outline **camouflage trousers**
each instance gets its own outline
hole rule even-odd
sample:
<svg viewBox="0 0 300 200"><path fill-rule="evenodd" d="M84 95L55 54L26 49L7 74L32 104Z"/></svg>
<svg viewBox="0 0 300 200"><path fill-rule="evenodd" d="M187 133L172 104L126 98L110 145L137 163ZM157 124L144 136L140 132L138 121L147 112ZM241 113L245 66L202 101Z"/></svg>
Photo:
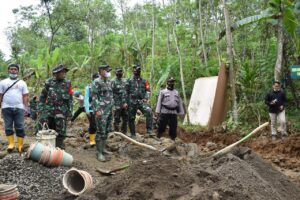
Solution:
<svg viewBox="0 0 300 200"><path fill-rule="evenodd" d="M102 115L101 114L101 118L98 118L95 114L96 125L97 129L96 136L96 141L105 140L107 139L108 133L112 131L112 109L106 109Z"/></svg>
<svg viewBox="0 0 300 200"><path fill-rule="evenodd" d="M129 111L128 113L129 117L128 121L129 127L131 134L131 135L135 135L135 119L137 111L138 110L140 110L144 115L146 119L146 124L147 132L148 134L152 133L153 121L153 116L151 107L148 104L144 103L138 103L136 104L129 104Z"/></svg>
<svg viewBox="0 0 300 200"><path fill-rule="evenodd" d="M127 132L128 113L126 109L120 108L119 108L114 111L114 130L116 131L120 131L126 134ZM121 118L122 120L121 130L120 128Z"/></svg>
<svg viewBox="0 0 300 200"><path fill-rule="evenodd" d="M66 132L67 122L66 117L62 114L51 114L51 115L47 113L47 114L42 113L39 117L38 122L38 130L42 130L44 122L45 123L47 124L49 129L52 129L56 131L59 135L59 137L64 138L66 137Z"/></svg>

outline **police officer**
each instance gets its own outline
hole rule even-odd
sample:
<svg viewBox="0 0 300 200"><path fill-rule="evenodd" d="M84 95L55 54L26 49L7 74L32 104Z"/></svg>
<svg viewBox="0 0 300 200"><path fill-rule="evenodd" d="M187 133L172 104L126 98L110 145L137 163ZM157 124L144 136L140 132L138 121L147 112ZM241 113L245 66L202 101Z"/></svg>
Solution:
<svg viewBox="0 0 300 200"><path fill-rule="evenodd" d="M141 77L141 66L136 64L133 68L133 77L128 79L126 82L126 91L129 117L128 121L129 127L131 133L131 137L136 137L135 126L135 119L138 108L145 116L146 118L146 123L147 133L152 136L152 126L153 126L152 122L153 118L152 114L152 110L148 103L150 95L150 87L149 82Z"/></svg>
<svg viewBox="0 0 300 200"><path fill-rule="evenodd" d="M112 85L114 100L115 105L114 103L115 108L114 113L114 130L116 131L120 131L120 127L121 117L122 119L121 132L125 133L126 135L127 131L127 123L128 117L127 108L127 104L125 101L125 97L126 93L125 88L125 82L126 81L122 80L123 75L123 71L121 68L117 68L115 72L116 76L116 78L112 81Z"/></svg>
<svg viewBox="0 0 300 200"><path fill-rule="evenodd" d="M52 70L53 76L46 81L41 93L39 103L39 118L40 130L42 124L46 123L50 129L54 129L58 134L56 141L56 146L62 149L65 149L65 146L63 142L66 136L67 117L68 118L72 116L73 104L73 99L72 94L73 94L71 82L65 79L66 73L68 72L68 68L65 67L65 65L60 64Z"/></svg>
<svg viewBox="0 0 300 200"><path fill-rule="evenodd" d="M172 140L174 140L177 136L176 129L177 131L177 115L184 115L184 111L182 101L179 94L177 90L174 89L174 87L175 79L171 77L171 78L168 79L167 84L167 88L161 90L159 95L155 112L159 115L159 121L158 132L157 137L160 138L165 130L167 125L169 126L169 135Z"/></svg>
<svg viewBox="0 0 300 200"><path fill-rule="evenodd" d="M97 158L99 161L103 162L106 160L104 154L109 152L105 150L105 147L108 133L111 131L112 121L112 111L114 103L113 98L112 84L110 80L109 80L111 68L107 64L102 66L98 67L100 77L93 81L91 90L92 92L92 102L93 110L95 114L97 130L96 136Z"/></svg>

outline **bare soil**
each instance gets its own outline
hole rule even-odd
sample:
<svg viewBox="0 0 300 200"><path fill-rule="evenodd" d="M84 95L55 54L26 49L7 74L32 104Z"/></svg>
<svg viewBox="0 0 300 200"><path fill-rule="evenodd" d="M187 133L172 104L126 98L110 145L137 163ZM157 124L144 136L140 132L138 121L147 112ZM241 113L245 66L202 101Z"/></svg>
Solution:
<svg viewBox="0 0 300 200"><path fill-rule="evenodd" d="M24 156L17 153L10 154L0 160L0 182L4 184L17 184L21 195L19 199L124 199L176 199L180 200L193 199L211 199L215 200L222 199L264 199L297 200L300 196L300 134L290 135L287 139L273 141L269 138L267 130L262 131L252 139L227 155L217 158L212 158L208 155L236 141L240 138L239 134L208 132L186 132L180 129L176 143L176 147L164 153L141 148L129 143L116 135L108 139L108 149L114 153L107 157L108 161L103 163L96 160L96 148L83 149L88 140L80 136L87 128L87 120L81 120L68 129L68 137L66 141L66 151L74 156L73 167L87 171L92 175L95 187L92 191L77 197L71 195L62 187L62 177L68 168L64 167L48 168L29 160L24 159ZM173 144L171 140L165 138L161 139L144 137L144 124L139 124L137 130L141 135L136 140L152 145L160 150ZM112 176L105 176L97 172L96 168L110 169L124 165L129 163L129 168L121 171ZM28 136L25 141L29 143L34 141L34 137L31 123L27 122ZM2 134L0 146L3 151L6 147L6 140L2 133L3 128L0 121L0 129Z"/></svg>

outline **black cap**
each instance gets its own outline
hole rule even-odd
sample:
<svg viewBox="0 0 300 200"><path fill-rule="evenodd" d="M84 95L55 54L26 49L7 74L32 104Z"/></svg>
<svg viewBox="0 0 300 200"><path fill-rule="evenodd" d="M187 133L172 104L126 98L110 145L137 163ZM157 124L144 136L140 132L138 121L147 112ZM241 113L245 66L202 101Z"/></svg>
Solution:
<svg viewBox="0 0 300 200"><path fill-rule="evenodd" d="M54 74L64 70L67 72L70 70L66 67L64 66L66 65L61 64L57 66L52 70L53 75Z"/></svg>
<svg viewBox="0 0 300 200"><path fill-rule="evenodd" d="M9 70L11 67L16 67L19 71L19 65L15 64L10 64L8 67Z"/></svg>
<svg viewBox="0 0 300 200"><path fill-rule="evenodd" d="M98 67L98 70L105 70L109 72L110 70L111 72L111 69L109 65L102 65Z"/></svg>
<svg viewBox="0 0 300 200"><path fill-rule="evenodd" d="M122 73L123 71L123 69L119 67L117 68L116 68L115 72L117 72Z"/></svg>
<svg viewBox="0 0 300 200"><path fill-rule="evenodd" d="M166 81L169 82L175 82L175 79L172 77L171 77Z"/></svg>
<svg viewBox="0 0 300 200"><path fill-rule="evenodd" d="M133 66L133 70L141 70L141 65L139 64L137 64Z"/></svg>

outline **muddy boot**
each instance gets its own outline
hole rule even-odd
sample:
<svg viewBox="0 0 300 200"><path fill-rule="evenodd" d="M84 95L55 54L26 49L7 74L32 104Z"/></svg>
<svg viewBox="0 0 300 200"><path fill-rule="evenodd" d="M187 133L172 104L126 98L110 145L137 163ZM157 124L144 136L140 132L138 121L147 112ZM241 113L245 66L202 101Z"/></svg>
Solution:
<svg viewBox="0 0 300 200"><path fill-rule="evenodd" d="M58 135L56 139L56 147L58 147L63 150L65 149L64 139L65 138Z"/></svg>
<svg viewBox="0 0 300 200"><path fill-rule="evenodd" d="M21 153L22 153L23 149L24 139L23 137L17 137L18 146L17 149L18 147L18 152Z"/></svg>
<svg viewBox="0 0 300 200"><path fill-rule="evenodd" d="M129 121L128 124L129 122L129 127L131 135L130 137L134 139L136 138L135 127L134 121L132 122Z"/></svg>
<svg viewBox="0 0 300 200"><path fill-rule="evenodd" d="M105 140L101 140L96 142L97 152L97 160L101 162L105 162L106 161L103 151L104 153L104 150Z"/></svg>
<svg viewBox="0 0 300 200"><path fill-rule="evenodd" d="M110 155L114 154L112 152L107 150L106 147L106 140L104 140L104 145L103 154Z"/></svg>
<svg viewBox="0 0 300 200"><path fill-rule="evenodd" d="M14 139L14 135L10 135L8 136L7 137L8 143L7 152L11 153L14 149L15 148Z"/></svg>
<svg viewBox="0 0 300 200"><path fill-rule="evenodd" d="M115 132L119 132L120 131L120 127L119 124L114 124L114 130Z"/></svg>

